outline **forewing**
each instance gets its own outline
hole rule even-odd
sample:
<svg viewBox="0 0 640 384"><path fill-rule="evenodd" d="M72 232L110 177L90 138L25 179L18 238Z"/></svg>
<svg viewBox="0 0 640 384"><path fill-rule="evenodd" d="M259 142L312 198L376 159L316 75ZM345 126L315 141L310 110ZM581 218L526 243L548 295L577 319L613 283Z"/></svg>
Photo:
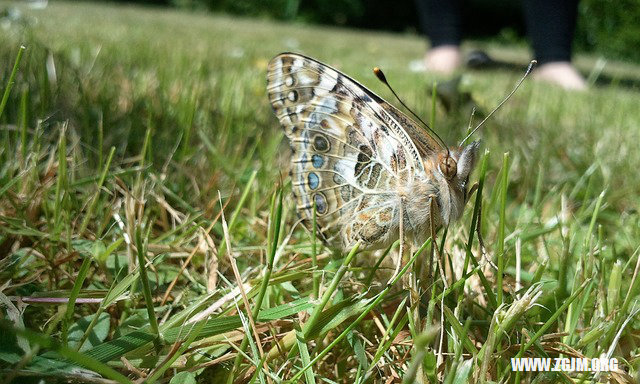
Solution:
<svg viewBox="0 0 640 384"><path fill-rule="evenodd" d="M397 232L399 205L399 188L409 182L418 173L424 172L420 155L412 141L396 120L399 115L387 112L375 99L370 91L336 70L307 57L287 53L276 56L269 64L267 89L270 101L292 147L292 179L299 212L303 218L311 219L315 203L319 233L330 244L347 249L360 240L365 247L384 246Z"/></svg>
<svg viewBox="0 0 640 384"><path fill-rule="evenodd" d="M441 151L444 147L425 129L419 126L410 118L392 105L381 99L379 103L383 109L395 119L404 129L416 147L421 156L425 158Z"/></svg>

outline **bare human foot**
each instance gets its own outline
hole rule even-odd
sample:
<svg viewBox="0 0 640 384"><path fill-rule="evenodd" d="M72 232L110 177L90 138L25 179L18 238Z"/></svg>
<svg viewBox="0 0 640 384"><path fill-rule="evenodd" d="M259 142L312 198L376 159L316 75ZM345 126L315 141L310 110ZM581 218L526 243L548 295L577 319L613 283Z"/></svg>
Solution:
<svg viewBox="0 0 640 384"><path fill-rule="evenodd" d="M443 45L431 49L426 52L424 59L425 66L427 71L438 73L444 75L450 75L458 69L461 63L461 54L459 46L455 45Z"/></svg>
<svg viewBox="0 0 640 384"><path fill-rule="evenodd" d="M585 79L582 76L570 62L566 62L551 62L544 64L534 70L532 77L536 80L543 81L549 83L555 84L567 90L585 90L587 87Z"/></svg>

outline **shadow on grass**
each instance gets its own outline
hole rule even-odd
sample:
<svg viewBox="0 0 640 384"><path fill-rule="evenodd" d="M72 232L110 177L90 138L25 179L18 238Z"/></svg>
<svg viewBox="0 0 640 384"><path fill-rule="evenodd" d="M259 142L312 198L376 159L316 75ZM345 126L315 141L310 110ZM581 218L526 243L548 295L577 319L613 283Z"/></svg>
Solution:
<svg viewBox="0 0 640 384"><path fill-rule="evenodd" d="M473 51L468 56L466 62L466 68L473 70L506 70L518 73L521 73L524 67L526 67L526 63L506 61L492 58L482 51ZM634 77L615 76L605 73L600 73L595 81L595 85L599 87L609 86L626 88L630 90L640 90L640 78ZM589 74L582 73L587 78Z"/></svg>

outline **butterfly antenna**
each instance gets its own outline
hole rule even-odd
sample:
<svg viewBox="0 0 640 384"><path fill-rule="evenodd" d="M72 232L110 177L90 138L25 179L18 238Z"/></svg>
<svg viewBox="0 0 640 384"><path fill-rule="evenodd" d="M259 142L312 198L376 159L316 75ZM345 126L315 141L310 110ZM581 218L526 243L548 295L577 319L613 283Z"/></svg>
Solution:
<svg viewBox="0 0 640 384"><path fill-rule="evenodd" d="M374 67L373 71L377 78L389 88L389 89L402 106L406 109L424 125L428 131L432 133L448 151L448 148L446 144L434 130L415 113L403 102L390 85L381 69L377 67Z"/></svg>
<svg viewBox="0 0 640 384"><path fill-rule="evenodd" d="M467 136L460 142L459 146L462 146L477 130L481 126L507 101L510 99L510 98L517 90L526 78L530 73L533 68L537 63L537 60L532 60L529 64L525 73L521 79L517 83L514 88L498 105L498 106L493 109Z"/></svg>

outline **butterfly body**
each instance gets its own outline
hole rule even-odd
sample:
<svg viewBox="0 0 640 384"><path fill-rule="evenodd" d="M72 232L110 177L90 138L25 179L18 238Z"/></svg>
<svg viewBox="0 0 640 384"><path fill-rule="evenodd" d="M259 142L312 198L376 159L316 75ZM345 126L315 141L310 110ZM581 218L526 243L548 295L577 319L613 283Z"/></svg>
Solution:
<svg viewBox="0 0 640 384"><path fill-rule="evenodd" d="M469 173L473 168L478 146L477 142L463 148L450 149L445 147L400 111L349 77L326 65L299 54L283 53L272 59L268 66L267 89L270 101L292 147L292 183L298 211L302 217L311 221L315 207L320 238L333 247L348 251L357 242L361 242L361 249L375 249L387 246L399 237L401 222L405 235L419 243L430 236L431 222L437 227L449 224L460 216L464 207Z"/></svg>

